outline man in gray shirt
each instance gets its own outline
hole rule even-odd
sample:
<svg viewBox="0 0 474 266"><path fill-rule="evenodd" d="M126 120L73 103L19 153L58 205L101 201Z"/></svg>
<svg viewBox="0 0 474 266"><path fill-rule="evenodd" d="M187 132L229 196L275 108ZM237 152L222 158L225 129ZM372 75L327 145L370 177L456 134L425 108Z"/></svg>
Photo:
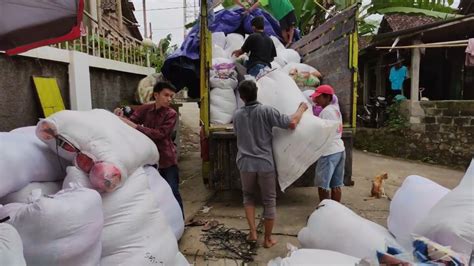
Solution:
<svg viewBox="0 0 474 266"><path fill-rule="evenodd" d="M234 118L234 130L237 137L237 143L238 151L236 163L240 172L242 185L244 206L246 215L250 230L248 241L257 241L257 235L255 221L255 198L259 186L264 208L264 219L265 230L264 247L268 248L276 244L276 240L272 238L272 231L274 223L276 211L276 177L272 146L272 128L277 127L285 129L295 129L301 118L304 112L308 107L305 103L301 103L296 112L290 116L281 113L273 107L263 105L257 101L257 87L254 81L247 80L241 82L238 89L245 106L236 111Z"/></svg>

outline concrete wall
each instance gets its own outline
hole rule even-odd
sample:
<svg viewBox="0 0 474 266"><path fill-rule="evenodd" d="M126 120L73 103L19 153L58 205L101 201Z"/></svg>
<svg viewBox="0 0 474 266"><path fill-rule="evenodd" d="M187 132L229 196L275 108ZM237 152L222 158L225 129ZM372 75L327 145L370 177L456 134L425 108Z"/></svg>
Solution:
<svg viewBox="0 0 474 266"><path fill-rule="evenodd" d="M41 107L38 100L35 88L33 83L32 76L56 77L66 108L70 108L69 99L68 64L64 63L31 58L18 56L10 57L0 53L0 131L8 131L15 128L24 126L35 125L42 116Z"/></svg>
<svg viewBox="0 0 474 266"><path fill-rule="evenodd" d="M134 96L138 83L144 76L140 75L107 70L96 68L90 68L90 72L92 99L92 108L102 108L112 110L122 104L134 104Z"/></svg>
<svg viewBox="0 0 474 266"><path fill-rule="evenodd" d="M356 148L398 157L420 160L428 162L463 168L467 166L474 156L474 101L432 101L412 103L408 101L406 103L411 105L412 113L409 128L397 130L389 129L357 129L355 144Z"/></svg>
<svg viewBox="0 0 474 266"><path fill-rule="evenodd" d="M89 110L93 108L103 108L111 110L122 102L133 103L133 95L140 79L156 71L152 68L144 67L92 56L80 52L63 50L50 47L41 47L16 56L9 57L0 52L0 131L8 131L18 127L35 125L43 115L32 80L33 75L52 77L56 77L66 109L77 110Z"/></svg>

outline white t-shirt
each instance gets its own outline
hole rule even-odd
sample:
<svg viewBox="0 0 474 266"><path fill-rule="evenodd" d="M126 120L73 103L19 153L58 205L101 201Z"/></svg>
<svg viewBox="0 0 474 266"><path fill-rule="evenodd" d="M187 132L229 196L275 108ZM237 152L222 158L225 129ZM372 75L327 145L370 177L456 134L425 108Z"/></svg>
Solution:
<svg viewBox="0 0 474 266"><path fill-rule="evenodd" d="M339 109L338 106L337 106L330 104L323 109L319 115L320 118L323 119L327 120L338 121L339 125L337 129L337 133L333 140L332 145L331 143L323 154L323 156L326 156L344 151L345 149L344 144L341 138L342 138L343 126L342 117Z"/></svg>

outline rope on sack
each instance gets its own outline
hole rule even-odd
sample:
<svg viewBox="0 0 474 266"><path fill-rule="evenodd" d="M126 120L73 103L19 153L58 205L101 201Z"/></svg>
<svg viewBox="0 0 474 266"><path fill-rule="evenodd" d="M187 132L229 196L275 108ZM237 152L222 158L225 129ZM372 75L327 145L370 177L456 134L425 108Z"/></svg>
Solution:
<svg viewBox="0 0 474 266"><path fill-rule="evenodd" d="M235 228L229 228L221 224L219 224L204 232L204 233L200 240L209 250L211 254L208 254L215 257L223 257L231 259L237 259L242 260L247 263L254 261L253 256L257 254L257 243L247 241L247 233L246 233Z"/></svg>

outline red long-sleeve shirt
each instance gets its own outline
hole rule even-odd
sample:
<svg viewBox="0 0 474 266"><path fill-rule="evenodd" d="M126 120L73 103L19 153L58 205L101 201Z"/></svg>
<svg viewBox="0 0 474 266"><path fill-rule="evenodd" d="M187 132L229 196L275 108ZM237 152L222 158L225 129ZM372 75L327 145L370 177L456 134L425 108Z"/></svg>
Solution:
<svg viewBox="0 0 474 266"><path fill-rule="evenodd" d="M171 135L175 126L177 117L177 112L173 109L169 107L162 107L157 109L154 103L143 105L136 109L130 118L130 120L138 125L136 129L148 136L156 145L160 154L159 165L160 169L169 167L177 164L177 159L176 148L171 138Z"/></svg>

